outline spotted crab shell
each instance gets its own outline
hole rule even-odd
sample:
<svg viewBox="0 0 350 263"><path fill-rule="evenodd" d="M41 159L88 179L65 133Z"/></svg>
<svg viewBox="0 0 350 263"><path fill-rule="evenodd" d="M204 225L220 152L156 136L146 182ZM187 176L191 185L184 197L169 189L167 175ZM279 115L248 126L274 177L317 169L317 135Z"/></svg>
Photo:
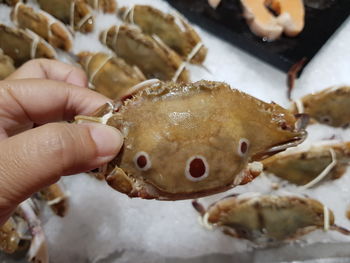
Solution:
<svg viewBox="0 0 350 263"><path fill-rule="evenodd" d="M125 138L123 149L120 153L108 166L106 170L106 180L115 189L132 197L152 198L166 200L185 199L208 195L226 190L241 183L246 183L259 174L263 168L259 164L250 162L258 161L270 155L302 142L305 136L305 132L296 128L297 119L291 113L274 103L270 104L261 101L237 90L232 90L227 84L219 82L200 81L192 84L156 83L134 95L131 99L125 100L115 114L111 112L111 107L107 105L96 114L103 122L115 127L121 131Z"/></svg>

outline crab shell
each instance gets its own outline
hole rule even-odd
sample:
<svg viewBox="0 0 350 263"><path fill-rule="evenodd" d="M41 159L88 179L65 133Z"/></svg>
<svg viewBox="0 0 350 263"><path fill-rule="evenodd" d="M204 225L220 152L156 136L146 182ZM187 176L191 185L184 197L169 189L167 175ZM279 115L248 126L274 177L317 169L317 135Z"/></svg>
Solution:
<svg viewBox="0 0 350 263"><path fill-rule="evenodd" d="M101 52L97 53L83 52L77 55L80 59L80 63L83 67L89 78L89 82L94 90L112 99L118 99L125 94L128 89L145 80L145 78L140 70L136 66L132 67L125 62L124 60L113 55L109 55Z"/></svg>
<svg viewBox="0 0 350 263"><path fill-rule="evenodd" d="M84 0L85 3L89 4L92 8L97 10L101 10L105 13L113 13L116 11L117 7L117 5L116 0Z"/></svg>
<svg viewBox="0 0 350 263"><path fill-rule="evenodd" d="M14 63L12 59L8 56L2 53L4 52L0 49L0 80L2 80L6 78L8 76L15 71Z"/></svg>
<svg viewBox="0 0 350 263"><path fill-rule="evenodd" d="M323 228L325 224L324 205L313 199L294 196L285 196L263 195L255 193L248 193L241 195L228 197L221 200L211 206L204 215L208 223L217 226L222 227L225 233L233 236L239 238L247 239L256 243L279 242L290 239L294 239L311 231ZM328 225L334 226L334 216L332 211L328 210Z"/></svg>
<svg viewBox="0 0 350 263"><path fill-rule="evenodd" d="M13 218L11 217L1 226L0 227L0 251L2 251L8 254L12 254L18 250L20 238L17 232L16 231L16 224Z"/></svg>
<svg viewBox="0 0 350 263"><path fill-rule="evenodd" d="M331 170L327 176L333 179L340 178L345 172L350 160L350 142L346 143L342 143L318 146L314 146L307 150L290 151L275 155L262 161L264 168L264 170L288 181L298 185L305 185L313 180L324 171L327 166L332 162L331 151L332 149L335 153L336 165Z"/></svg>
<svg viewBox="0 0 350 263"><path fill-rule="evenodd" d="M162 80L187 81L189 80L189 71L185 68L185 64L178 55L178 54L162 43L144 34L137 28L134 26L121 25L123 26L113 26L101 33L100 37L100 41L116 53L117 56L123 58L128 64L137 66L145 75L148 79L155 78Z"/></svg>
<svg viewBox="0 0 350 263"><path fill-rule="evenodd" d="M136 94L132 99L126 100L116 113L112 112L108 105L99 110L98 116L102 122L117 128L123 133L125 139L123 148L120 153L108 166L106 173L106 180L115 189L132 197L137 197L167 200L184 199L207 195L225 190L241 183L246 183L261 172L262 166L256 163L248 164L302 142L305 136L305 132L295 128L296 120L293 114L277 105L263 102L237 90L233 90L226 84L219 82L200 81L192 84L156 83ZM76 117L77 121L85 117Z"/></svg>
<svg viewBox="0 0 350 263"><path fill-rule="evenodd" d="M15 66L19 66L25 62L31 59L38 58L45 58L52 59L58 57L54 49L47 42L31 31L27 31L19 29L13 28L0 24L0 47L4 52L5 54L9 56L14 60Z"/></svg>
<svg viewBox="0 0 350 263"><path fill-rule="evenodd" d="M85 33L92 32L94 28L94 20L93 13L89 5L88 5L82 0L49 0L51 1L43 0L37 0L38 5L39 4L40 8L47 12L61 21L66 24L70 25L71 29Z"/></svg>
<svg viewBox="0 0 350 263"><path fill-rule="evenodd" d="M20 2L13 8L11 15L12 21L20 28L25 29L27 28L37 34L44 39L53 46L57 48L60 48L66 51L70 51L72 47L73 43L73 39L71 34L64 24L53 17L49 14L43 11L36 12L34 9Z"/></svg>
<svg viewBox="0 0 350 263"><path fill-rule="evenodd" d="M329 88L319 92L307 95L296 102L293 106L291 110L294 112L298 112L308 114L312 118L317 121L324 124L335 127L346 127L350 122L350 110L349 106L350 102L350 86L342 86L340 87L335 87Z"/></svg>
<svg viewBox="0 0 350 263"><path fill-rule="evenodd" d="M46 187L39 192L40 194L40 198L45 201L47 201L47 203L51 208L54 213L58 216L63 217L67 214L69 206L69 199L61 183L56 183Z"/></svg>
<svg viewBox="0 0 350 263"><path fill-rule="evenodd" d="M121 8L119 11L119 16L127 22L135 24L141 28L144 33L151 36L156 35L167 45L174 50L185 60L197 64L202 64L206 58L207 52L207 48L203 45L200 37L197 33L183 17L179 14L173 15L164 13L158 9L147 5L136 5L130 8Z"/></svg>

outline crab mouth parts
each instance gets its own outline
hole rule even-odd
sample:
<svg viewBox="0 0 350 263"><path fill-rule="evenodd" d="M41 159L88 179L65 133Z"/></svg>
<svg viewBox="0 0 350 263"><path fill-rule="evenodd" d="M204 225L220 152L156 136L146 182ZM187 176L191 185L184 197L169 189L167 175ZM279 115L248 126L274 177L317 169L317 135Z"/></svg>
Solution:
<svg viewBox="0 0 350 263"><path fill-rule="evenodd" d="M267 158L280 152L284 151L289 148L298 146L301 143L305 140L307 136L307 132L305 131L301 131L299 135L286 142L282 144L273 146L265 151L258 153L252 157L253 161L259 161Z"/></svg>

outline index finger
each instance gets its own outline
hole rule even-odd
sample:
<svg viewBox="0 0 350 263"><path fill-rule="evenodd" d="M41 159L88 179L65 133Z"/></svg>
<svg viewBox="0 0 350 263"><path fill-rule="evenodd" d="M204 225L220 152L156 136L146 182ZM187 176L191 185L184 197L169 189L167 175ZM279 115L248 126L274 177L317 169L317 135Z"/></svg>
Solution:
<svg viewBox="0 0 350 263"><path fill-rule="evenodd" d="M36 59L28 62L24 64L8 77L7 80L24 79L32 78L48 79L52 80L61 81L74 85L82 87L87 87L87 79L86 75L83 70L79 68L56 60L42 59Z"/></svg>

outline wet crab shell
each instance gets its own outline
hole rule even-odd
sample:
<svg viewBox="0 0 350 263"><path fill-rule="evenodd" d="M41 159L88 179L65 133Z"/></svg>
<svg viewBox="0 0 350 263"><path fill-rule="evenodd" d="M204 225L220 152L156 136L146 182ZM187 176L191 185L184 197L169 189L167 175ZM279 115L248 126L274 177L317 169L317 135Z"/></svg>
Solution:
<svg viewBox="0 0 350 263"><path fill-rule="evenodd" d="M159 10L151 6L145 5L136 5L130 8L121 8L119 11L119 16L125 21L129 23L135 24L141 28L144 33L151 36L156 35L168 46L174 50L185 60L197 64L203 64L207 54L207 49L203 44L200 37L188 22L179 14L166 14Z"/></svg>
<svg viewBox="0 0 350 263"><path fill-rule="evenodd" d="M262 161L265 172L271 173L292 183L299 185L306 185L322 173L332 162L332 157L331 150L333 150L335 154L335 159L336 163L326 176L330 178L336 179L342 176L346 170L350 160L350 142L345 143L331 144L328 145L314 146L306 150L299 150L289 151L275 155Z"/></svg>
<svg viewBox="0 0 350 263"><path fill-rule="evenodd" d="M292 196L263 195L256 193L249 193L240 195L227 197L215 203L203 214L203 218L211 225L221 227L224 231L224 233L237 238L247 239L261 245L273 244L288 240L291 240L317 229L321 229L328 226L332 227L336 230L342 231L346 234L346 230L334 225L334 216L332 211L331 211L318 201L308 198Z"/></svg>
<svg viewBox="0 0 350 263"><path fill-rule="evenodd" d="M115 0L84 0L85 3L89 4L92 8L97 10L101 10L106 13L113 13L115 12L117 8L117 4Z"/></svg>
<svg viewBox="0 0 350 263"><path fill-rule="evenodd" d="M323 90L319 92L307 95L294 103L292 110L294 112L298 112L308 114L312 118L320 123L335 127L346 127L350 122L350 110L349 106L350 102L350 86L342 86L340 87L334 87Z"/></svg>
<svg viewBox="0 0 350 263"><path fill-rule="evenodd" d="M115 189L132 197L150 198L168 200L184 199L207 195L225 190L241 183L245 183L259 174L262 168L258 163L248 164L302 142L306 133L295 128L297 119L288 111L275 104L265 103L237 90L233 90L226 84L219 82L200 81L192 84L157 83L141 91L130 100L126 100L116 113L108 112L109 105L99 111L99 116L103 122L115 127L121 131L125 137L124 146L120 154L108 166L106 173L106 180Z"/></svg>

